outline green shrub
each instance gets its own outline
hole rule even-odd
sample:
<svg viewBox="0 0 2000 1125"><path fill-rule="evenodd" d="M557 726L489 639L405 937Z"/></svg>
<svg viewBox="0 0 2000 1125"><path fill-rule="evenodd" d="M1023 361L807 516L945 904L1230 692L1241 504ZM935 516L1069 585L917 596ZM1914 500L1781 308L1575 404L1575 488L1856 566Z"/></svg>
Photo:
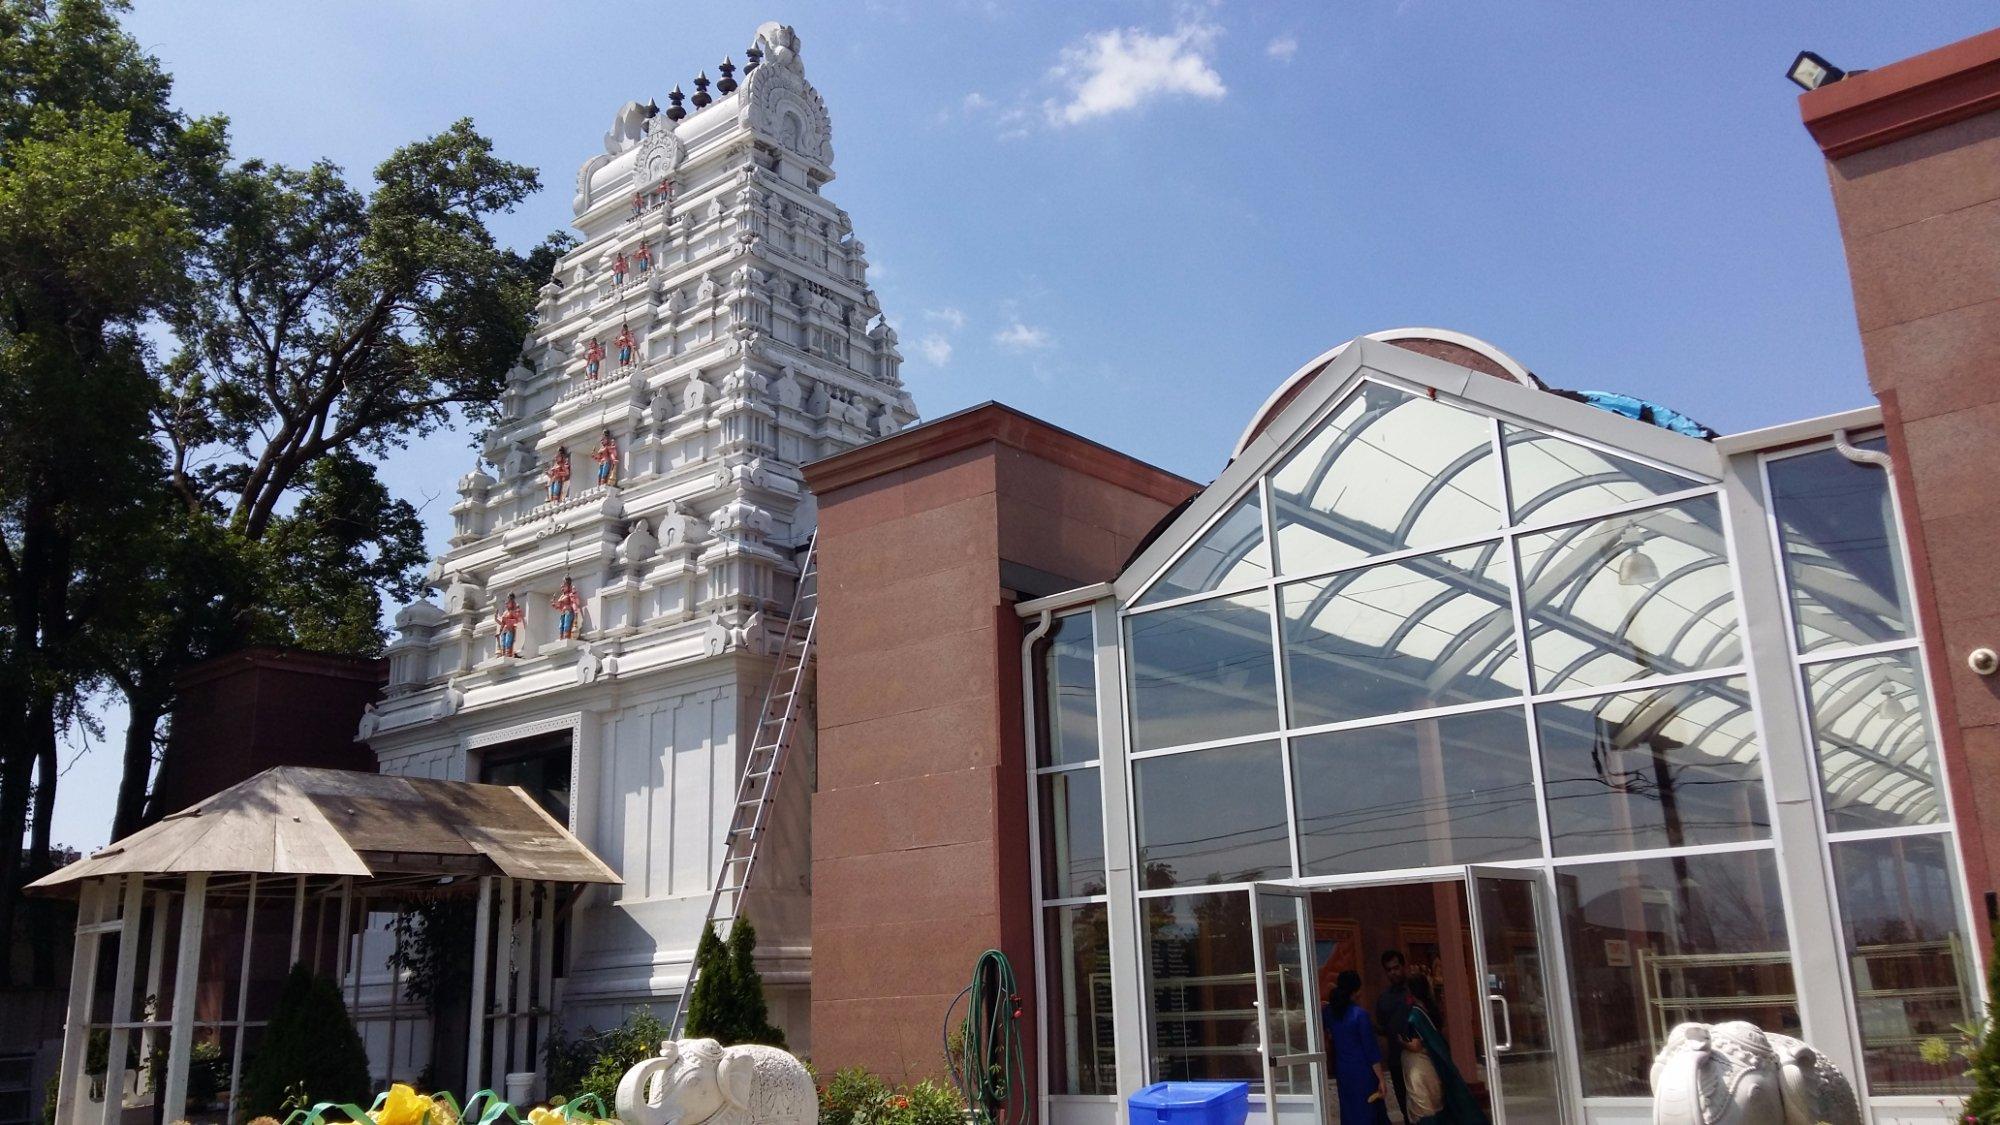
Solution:
<svg viewBox="0 0 2000 1125"><path fill-rule="evenodd" d="M335 984L300 963L288 975L259 1048L250 1057L243 1076L239 1104L231 1108L238 1120L283 1114L292 1087L303 1086L315 1101L367 1104L372 1095L366 1050ZM194 1100L195 1076L190 1070L190 1101Z"/></svg>
<svg viewBox="0 0 2000 1125"><path fill-rule="evenodd" d="M187 1101L190 1108L212 1105L222 1094L227 1087L228 1065L219 1043L204 1040L191 1046L187 1088ZM361 1060L363 1089L366 1089L366 1059L363 1053ZM344 1005L341 1010L344 1018Z"/></svg>
<svg viewBox="0 0 2000 1125"><path fill-rule="evenodd" d="M667 1031L663 1023L648 1010L642 1010L621 1026L602 1033L588 1028L580 1038L570 1041L559 1028L551 1035L544 1055L549 1090L568 1092L573 1098L592 1093L601 1100L607 1112L615 1112L616 1087L626 1071L644 1059L655 1054Z"/></svg>
<svg viewBox="0 0 2000 1125"><path fill-rule="evenodd" d="M946 1084L929 1080L898 1088L857 1066L838 1070L820 1091L820 1125L961 1125L965 1105L956 1090Z"/></svg>
<svg viewBox="0 0 2000 1125"><path fill-rule="evenodd" d="M1970 1065L1965 1074L1974 1080L1974 1091L1962 1107L1964 1121L1985 1125L2000 1122L2000 942L1996 942L1995 956L1989 959L1987 1017L1960 1029L1967 1041L1965 1052Z"/></svg>

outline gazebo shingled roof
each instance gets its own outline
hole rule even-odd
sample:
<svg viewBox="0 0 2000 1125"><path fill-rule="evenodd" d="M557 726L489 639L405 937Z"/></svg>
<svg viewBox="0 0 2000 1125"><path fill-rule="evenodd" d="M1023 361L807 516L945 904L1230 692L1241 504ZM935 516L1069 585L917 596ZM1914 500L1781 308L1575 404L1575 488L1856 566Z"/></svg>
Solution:
<svg viewBox="0 0 2000 1125"><path fill-rule="evenodd" d="M619 884L620 878L520 788L280 765L265 771L30 884L43 893L73 893L82 879L127 874L250 873L288 875L350 875L366 879L395 874L484 875L579 884Z"/></svg>

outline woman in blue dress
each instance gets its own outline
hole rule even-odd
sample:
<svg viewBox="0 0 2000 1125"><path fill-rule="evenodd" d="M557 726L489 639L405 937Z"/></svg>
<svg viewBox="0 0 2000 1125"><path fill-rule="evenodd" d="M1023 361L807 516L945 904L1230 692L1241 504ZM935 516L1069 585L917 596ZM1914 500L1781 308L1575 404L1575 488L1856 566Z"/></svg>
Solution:
<svg viewBox="0 0 2000 1125"><path fill-rule="evenodd" d="M1362 986L1359 974L1352 970L1341 971L1321 1014L1330 1065L1337 1087L1340 1125L1388 1125L1386 1106L1387 1077L1373 1018L1353 999Z"/></svg>

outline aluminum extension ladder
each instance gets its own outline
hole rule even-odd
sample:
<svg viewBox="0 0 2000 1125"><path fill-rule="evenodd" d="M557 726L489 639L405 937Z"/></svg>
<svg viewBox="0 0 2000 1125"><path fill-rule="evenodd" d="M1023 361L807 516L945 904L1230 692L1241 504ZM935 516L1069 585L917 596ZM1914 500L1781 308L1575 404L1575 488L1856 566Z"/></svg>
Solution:
<svg viewBox="0 0 2000 1125"><path fill-rule="evenodd" d="M816 530L809 540L800 567L794 602L771 674L749 754L740 778L730 824L723 841L723 854L701 932L713 924L718 937L726 940L747 890L801 717L803 698L815 652L817 604ZM669 1028L669 1038L677 1038L684 1032L687 1010L700 967L691 963L688 979Z"/></svg>

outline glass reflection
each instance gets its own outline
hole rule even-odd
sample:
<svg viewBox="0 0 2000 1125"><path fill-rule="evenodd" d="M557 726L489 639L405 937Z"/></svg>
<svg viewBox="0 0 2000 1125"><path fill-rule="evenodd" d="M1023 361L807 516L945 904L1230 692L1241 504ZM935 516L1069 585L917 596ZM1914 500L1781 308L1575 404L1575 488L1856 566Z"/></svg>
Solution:
<svg viewBox="0 0 2000 1125"><path fill-rule="evenodd" d="M1768 849L1572 866L1559 869L1556 878L1581 1048L1583 1093L1587 1096L1648 1097L1650 1069L1671 1028L1683 1022L1749 1021L1768 1031L1798 1036L1800 1029L1796 990L1775 863Z"/></svg>
<svg viewBox="0 0 2000 1125"><path fill-rule="evenodd" d="M1835 831L1938 823L1942 818L1927 698L1913 650L1807 665L1804 672L1828 830Z"/></svg>
<svg viewBox="0 0 2000 1125"><path fill-rule="evenodd" d="M1506 558L1498 543L1345 571L1329 577L1285 586L1281 591L1289 710L1293 726L1315 725L1518 695L1523 685L1516 649Z"/></svg>
<svg viewBox="0 0 2000 1125"><path fill-rule="evenodd" d="M1940 1065L1923 1061L1921 1044L1932 1036L1957 1043L1956 1026L1966 1022L1973 1010L1972 983L1975 979L1956 900L1958 882L1945 835L1919 835L1832 843L1831 848L1846 949L1850 961L1866 1071L1873 1094L1930 1094L1969 1089L1962 1061L1955 1059Z"/></svg>
<svg viewBox="0 0 2000 1125"><path fill-rule="evenodd" d="M1304 875L1322 875L1460 864L1540 855L1540 836L1524 713L1517 707L1294 738L1294 780Z"/></svg>
<svg viewBox="0 0 2000 1125"><path fill-rule="evenodd" d="M1097 710L1092 622L1088 614L1073 614L1056 618L1044 642L1043 657L1037 669L1041 682L1037 685L1038 717L1042 727L1037 740L1038 766L1063 765L1092 761L1098 758Z"/></svg>
<svg viewBox="0 0 2000 1125"><path fill-rule="evenodd" d="M1101 894L1106 890L1100 776L1096 767L1045 774L1038 779L1043 871L1043 895L1047 898L1065 898Z"/></svg>
<svg viewBox="0 0 2000 1125"><path fill-rule="evenodd" d="M1777 523L1792 603L1797 642L1801 651L1900 639L1912 635L1902 558L1898 547L1888 474L1883 468L1851 462L1837 450L1830 449L1767 462L1773 514ZM1864 449L1883 450L1886 442L1880 438L1854 443Z"/></svg>
<svg viewBox="0 0 2000 1125"><path fill-rule="evenodd" d="M1769 829L1755 722L1744 677L1541 705L1536 709L1552 840L1557 856L1743 841L1768 837Z"/></svg>
<svg viewBox="0 0 2000 1125"><path fill-rule="evenodd" d="M1244 1080L1262 1084L1253 938L1248 893L1230 892L1153 897L1140 900L1146 936L1154 1081Z"/></svg>
<svg viewBox="0 0 2000 1125"><path fill-rule="evenodd" d="M1255 491L1239 503L1174 562L1134 604L1146 605L1209 591L1238 588L1268 579L1269 572L1264 545L1262 505Z"/></svg>
<svg viewBox="0 0 2000 1125"><path fill-rule="evenodd" d="M1239 882L1290 877L1291 867L1282 766L1277 742L1260 742L1143 759L1134 763L1141 886L1148 888Z"/></svg>
<svg viewBox="0 0 2000 1125"><path fill-rule="evenodd" d="M1047 993L1052 1005L1049 1022L1050 1093L1103 1095L1116 1093L1115 1043L1108 941L1107 908L1101 904L1047 908L1044 920L1046 964L1052 978Z"/></svg>
<svg viewBox="0 0 2000 1125"><path fill-rule="evenodd" d="M1517 539L1529 622L1529 649L1538 690L1616 684L1640 678L1725 667L1739 663L1738 615L1717 498L1707 496L1671 505L1574 525Z"/></svg>
<svg viewBox="0 0 2000 1125"><path fill-rule="evenodd" d="M1377 555L1497 530L1502 524L1499 481L1493 456L1493 422L1483 417L1373 382L1363 384L1270 474L1280 573L1304 575Z"/></svg>
<svg viewBox="0 0 2000 1125"><path fill-rule="evenodd" d="M1572 516L1580 516L1691 488L1698 482L1578 443L1505 423L1502 428L1515 523L1543 523Z"/></svg>
<svg viewBox="0 0 2000 1125"><path fill-rule="evenodd" d="M1258 590L1128 616L1128 654L1132 686L1133 746L1139 751L1273 731L1279 726L1268 591Z"/></svg>

